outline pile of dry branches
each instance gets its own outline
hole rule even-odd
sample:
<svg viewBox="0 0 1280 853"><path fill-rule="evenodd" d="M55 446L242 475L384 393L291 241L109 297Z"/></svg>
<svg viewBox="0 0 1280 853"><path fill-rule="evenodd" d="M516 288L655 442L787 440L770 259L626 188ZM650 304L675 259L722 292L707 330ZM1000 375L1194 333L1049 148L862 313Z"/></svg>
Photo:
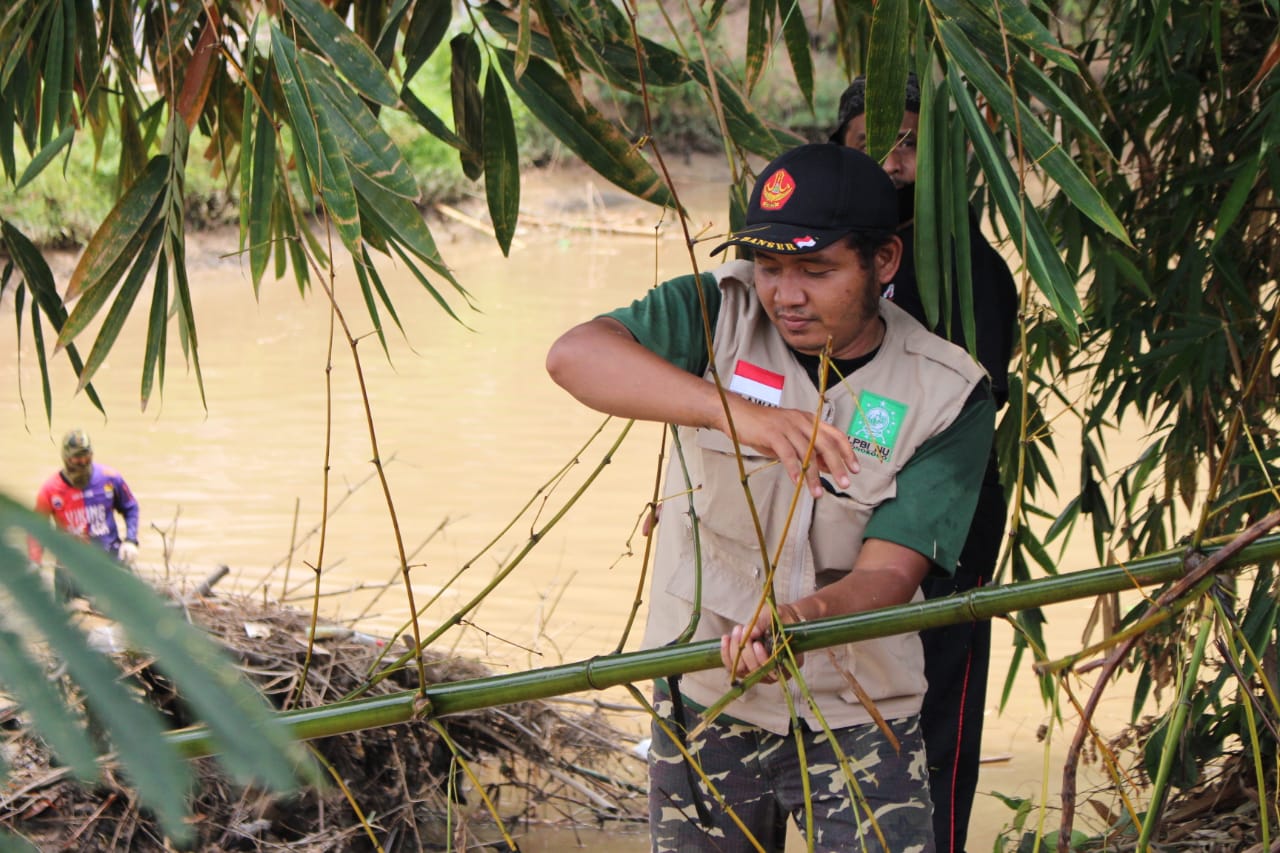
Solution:
<svg viewBox="0 0 1280 853"><path fill-rule="evenodd" d="M317 740L310 745L323 770L340 783L283 795L233 785L209 758L198 762L198 789L193 794L192 813L198 836L194 848L204 851L323 851L464 849L488 841L503 847L502 834L448 744L426 723L412 723ZM643 767L627 747L629 741L598 708L534 701L441 719L450 740L477 776L513 838L535 823L585 824L644 820ZM8 779L0 800L0 827L43 850L130 851L173 850L151 816L139 808L134 794L108 763L99 784L84 785L58 766L15 708L0 714ZM308 707L336 701L367 682L370 669L382 648L373 638L335 626L319 626L311 665L304 669L310 618L296 611L256 604L251 599L222 597L187 604L191 619L221 641L273 704ZM125 651L113 655L128 679L176 726L189 724L181 697L150 659ZM453 657L430 660L426 675L433 684L488 675L480 665ZM373 685L365 695L380 695L416 687L416 667L408 667Z"/></svg>

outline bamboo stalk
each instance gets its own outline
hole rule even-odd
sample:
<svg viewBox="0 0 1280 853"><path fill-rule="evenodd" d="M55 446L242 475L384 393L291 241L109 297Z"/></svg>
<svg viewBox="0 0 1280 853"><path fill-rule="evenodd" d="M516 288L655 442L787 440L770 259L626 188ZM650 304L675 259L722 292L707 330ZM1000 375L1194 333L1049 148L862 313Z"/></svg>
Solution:
<svg viewBox="0 0 1280 853"><path fill-rule="evenodd" d="M282 712L280 716L297 739L304 740L523 701L530 701L713 668L721 664L719 639L597 657L551 667L431 686L424 689ZM785 630L795 653L948 624L985 619L1024 609L1171 581L1184 576L1184 553L1172 552L1136 560L1124 566L1110 566L1002 586L977 589L962 595L786 626ZM212 755L215 745L204 726L196 725L172 732L166 737L188 758ZM1219 568L1280 558L1279 534L1261 537L1243 549ZM1205 554L1213 554L1228 543L1205 546Z"/></svg>

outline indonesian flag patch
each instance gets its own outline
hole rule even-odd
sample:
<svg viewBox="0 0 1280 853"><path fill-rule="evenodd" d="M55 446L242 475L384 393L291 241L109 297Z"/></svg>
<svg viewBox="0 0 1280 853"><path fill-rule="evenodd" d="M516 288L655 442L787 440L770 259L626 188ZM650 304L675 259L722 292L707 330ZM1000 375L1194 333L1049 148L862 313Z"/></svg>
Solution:
<svg viewBox="0 0 1280 853"><path fill-rule="evenodd" d="M780 406L784 381L783 375L765 369L740 358L736 364L729 386L729 391L763 404L776 407Z"/></svg>

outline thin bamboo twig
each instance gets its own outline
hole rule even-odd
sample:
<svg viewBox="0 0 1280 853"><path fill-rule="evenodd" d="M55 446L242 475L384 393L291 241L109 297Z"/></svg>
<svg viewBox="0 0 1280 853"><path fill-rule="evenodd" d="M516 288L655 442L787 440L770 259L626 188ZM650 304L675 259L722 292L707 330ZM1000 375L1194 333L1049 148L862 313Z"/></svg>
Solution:
<svg viewBox="0 0 1280 853"><path fill-rule="evenodd" d="M541 495L562 479L568 470L578 463L579 458L603 431L613 418L607 416L572 458L552 475L550 479L535 491L510 521L457 570L422 607L413 614L414 620L421 616L466 572L485 554L499 542L531 508ZM373 674L367 683L344 698L354 698L385 677L388 672L384 669ZM391 647L389 643L384 652L371 665L371 673L379 667ZM427 637L425 641L428 645L435 641L443 631L443 629ZM403 657L389 666L391 670L400 668L408 657ZM608 455L592 475L593 479L608 461ZM542 535L552 527L558 515L541 531ZM407 626L407 621L395 632L396 636L402 634ZM510 565L508 571L515 566Z"/></svg>
<svg viewBox="0 0 1280 853"><path fill-rule="evenodd" d="M323 766L342 792L368 839L378 853L385 853L378 839L355 796L338 771L323 755L317 748L310 751L314 759Z"/></svg>
<svg viewBox="0 0 1280 853"><path fill-rule="evenodd" d="M626 684L627 688L638 702L644 704L655 725L662 729L667 738L679 751L687 765L692 768L706 786L708 791L743 834L745 840L760 853L765 853L764 848L740 819L733 808L725 799L712 780L706 776L698 759L689 752L683 738L678 737L634 685ZM691 787L690 797L698 797L698 792Z"/></svg>
<svg viewBox="0 0 1280 853"><path fill-rule="evenodd" d="M455 761L461 766L492 817L494 824L499 830L509 849L518 849L507 831L506 826L485 788L470 767L470 762L465 759L459 746L448 733L444 726L437 720L431 720L430 724L450 750Z"/></svg>
<svg viewBox="0 0 1280 853"><path fill-rule="evenodd" d="M1183 673L1178 698L1173 713L1167 723L1158 769L1152 784L1151 801L1142 824L1137 844L1137 850L1148 850L1162 810L1168 788L1172 765L1182 743L1184 731L1190 711L1199 671L1213 626L1212 612L1204 609L1196 629L1196 642L1190 659Z"/></svg>
<svg viewBox="0 0 1280 853"><path fill-rule="evenodd" d="M577 502L603 470L611 463L613 455L626 437L634 421L628 421L624 425L619 435L602 460L583 483L543 527L532 533L529 539L515 557L500 569L486 586L445 620L424 639L415 634L415 645L411 650L392 664L393 669L402 666L407 660L414 657L421 659L422 653L428 646L449 629L460 623L485 600L488 595L514 571L532 549L568 512ZM376 674L370 684L380 679ZM417 624L416 614L412 624Z"/></svg>
<svg viewBox="0 0 1280 853"><path fill-rule="evenodd" d="M1253 767L1257 786L1262 846L1266 848L1270 847L1270 826L1269 809L1265 806L1266 778L1262 761L1263 747L1254 706L1258 701L1250 689L1248 679L1235 661L1239 654L1236 649L1235 634L1241 634L1242 647L1248 648L1248 641L1228 613L1218 596L1211 596L1210 600L1220 623L1225 626L1223 643L1226 647L1223 656L1230 664L1239 682L1239 690L1244 698L1241 702L1246 718L1246 728L1253 757ZM1277 734L1270 721L1264 715L1263 722L1270 730L1273 743Z"/></svg>
<svg viewBox="0 0 1280 853"><path fill-rule="evenodd" d="M297 540L298 526L300 511L300 497L295 497L295 507L293 512L290 539L290 543L286 559L284 577L281 588L281 597L283 598L287 593L289 582L289 577L292 564L292 559L297 547Z"/></svg>

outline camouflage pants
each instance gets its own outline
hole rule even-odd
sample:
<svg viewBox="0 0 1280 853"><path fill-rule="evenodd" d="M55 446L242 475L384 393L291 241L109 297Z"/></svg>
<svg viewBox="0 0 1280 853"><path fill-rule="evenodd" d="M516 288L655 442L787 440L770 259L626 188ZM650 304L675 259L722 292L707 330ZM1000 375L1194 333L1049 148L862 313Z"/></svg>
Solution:
<svg viewBox="0 0 1280 853"><path fill-rule="evenodd" d="M899 755L873 723L833 731L857 783L850 785L825 732L811 732L804 723L798 723L789 734L780 736L751 725L717 720L687 747L729 807L764 851L782 851L785 845L787 816L793 817L816 851L885 851L889 853L931 853L934 849L926 765L917 716L889 723L902 748ZM686 764L678 749L655 722L649 754L649 817L653 851L742 851L756 848L707 788L701 776ZM803 740L814 822L811 833L807 824L802 773L796 739L797 733ZM655 687L654 704L659 714L671 726L673 707L665 687ZM685 708L686 730L699 723L697 709ZM883 847L875 826L884 837Z"/></svg>

